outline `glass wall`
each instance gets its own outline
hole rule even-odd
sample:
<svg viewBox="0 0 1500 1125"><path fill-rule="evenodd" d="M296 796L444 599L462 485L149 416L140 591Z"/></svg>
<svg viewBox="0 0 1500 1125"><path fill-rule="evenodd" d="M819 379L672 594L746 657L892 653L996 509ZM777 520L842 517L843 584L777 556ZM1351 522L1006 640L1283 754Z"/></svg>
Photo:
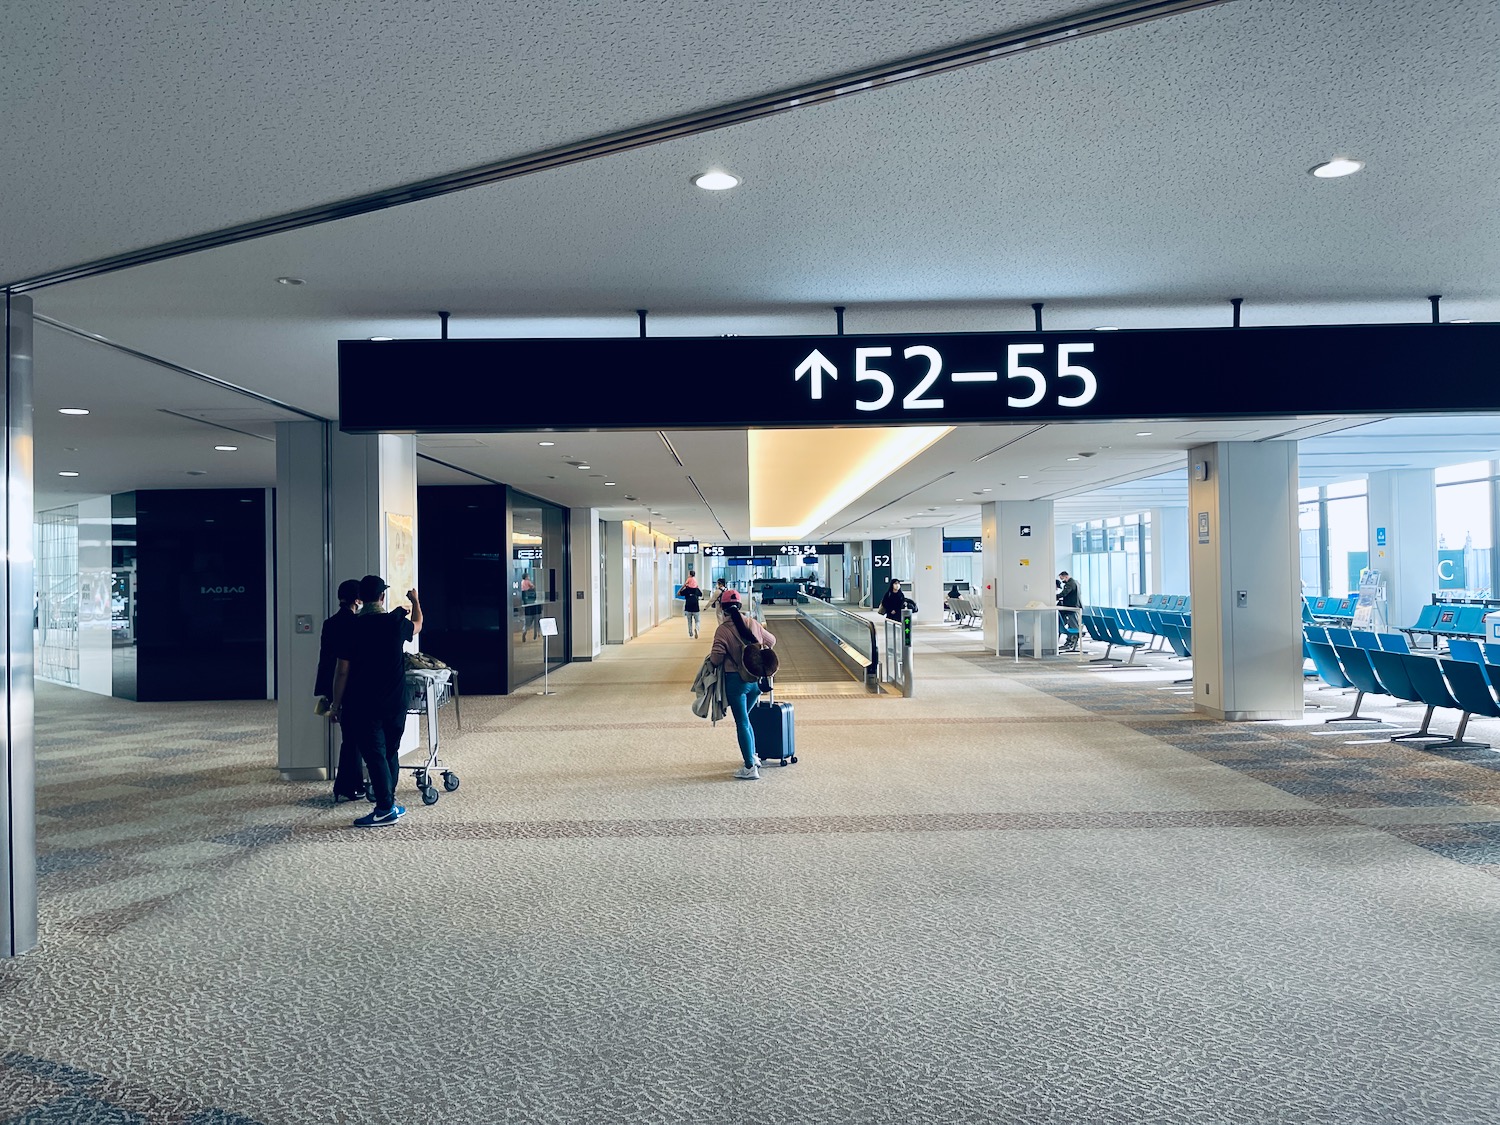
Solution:
<svg viewBox="0 0 1500 1125"><path fill-rule="evenodd" d="M1147 593L1151 559L1151 513L1143 512L1074 524L1072 532L1072 575L1080 585L1080 595L1085 605L1126 606L1134 598Z"/></svg>
<svg viewBox="0 0 1500 1125"><path fill-rule="evenodd" d="M562 602L567 590L567 509L512 490L510 506L510 610L511 656L509 674L509 691L544 674L544 650L547 664L554 669L567 661L570 648L566 607ZM546 621L557 633L542 640Z"/></svg>
<svg viewBox="0 0 1500 1125"><path fill-rule="evenodd" d="M1496 480L1495 462L1483 461L1441 468L1434 471L1436 499L1436 548L1439 591L1448 595L1490 597L1496 585L1493 528Z"/></svg>
<svg viewBox="0 0 1500 1125"><path fill-rule="evenodd" d="M78 510L75 505L43 512L38 515L35 533L36 553L35 579L36 601L34 614L36 674L39 678L75 686L79 685L79 611Z"/></svg>
<svg viewBox="0 0 1500 1125"><path fill-rule="evenodd" d="M1358 592L1361 572L1369 566L1367 481L1361 480L1326 486L1299 489L1299 550L1303 596L1345 597Z"/></svg>

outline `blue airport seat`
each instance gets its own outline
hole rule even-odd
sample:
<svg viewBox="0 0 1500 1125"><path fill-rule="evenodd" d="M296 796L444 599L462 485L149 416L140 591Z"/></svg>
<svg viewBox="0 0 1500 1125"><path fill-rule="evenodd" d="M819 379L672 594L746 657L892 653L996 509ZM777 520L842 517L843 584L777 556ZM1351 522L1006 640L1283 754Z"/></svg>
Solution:
<svg viewBox="0 0 1500 1125"><path fill-rule="evenodd" d="M1378 638L1374 632L1369 630L1353 630L1352 635L1354 641L1357 646L1368 650L1378 650L1381 646Z"/></svg>
<svg viewBox="0 0 1500 1125"><path fill-rule="evenodd" d="M1490 611L1489 607L1481 605L1460 606L1457 630L1476 638L1482 638L1484 634L1483 618Z"/></svg>
<svg viewBox="0 0 1500 1125"><path fill-rule="evenodd" d="M1304 623L1312 623L1314 619L1309 604L1308 600L1305 596L1302 600L1302 619Z"/></svg>
<svg viewBox="0 0 1500 1125"><path fill-rule="evenodd" d="M1459 660L1448 660L1440 663L1452 695L1462 708L1464 713L1452 742L1437 745L1443 749L1488 749L1490 744L1465 742L1464 736L1470 715L1477 714L1491 718L1500 718L1500 705L1496 701L1482 664Z"/></svg>
<svg viewBox="0 0 1500 1125"><path fill-rule="evenodd" d="M1417 634L1426 634L1432 637L1434 648L1436 642L1439 617L1445 607L1437 604L1430 604L1422 607L1417 620L1412 626L1402 627L1399 631L1404 634L1414 642Z"/></svg>
<svg viewBox="0 0 1500 1125"><path fill-rule="evenodd" d="M1353 684L1344 673L1332 645L1319 642L1308 642L1308 648L1319 675L1327 686L1338 689L1352 688Z"/></svg>
<svg viewBox="0 0 1500 1125"><path fill-rule="evenodd" d="M1484 654L1479 641L1469 639L1454 637L1448 639L1448 655L1452 660L1457 661L1482 664L1484 660Z"/></svg>
<svg viewBox="0 0 1500 1125"><path fill-rule="evenodd" d="M1358 692L1354 706L1349 715L1326 720L1330 722L1365 720L1358 712L1363 699L1367 695L1388 695L1374 671L1367 650L1353 645L1334 645L1334 651L1346 677Z"/></svg>
<svg viewBox="0 0 1500 1125"><path fill-rule="evenodd" d="M1444 741L1446 736L1429 732L1430 723L1435 712L1435 707L1427 703L1412 682L1406 665L1411 660L1431 661L1431 657L1383 651L1370 653L1369 658L1378 678L1386 689L1387 693L1397 699L1420 704L1426 708L1420 728L1414 732L1392 736L1391 741Z"/></svg>
<svg viewBox="0 0 1500 1125"><path fill-rule="evenodd" d="M1326 631L1330 643L1336 647L1341 646L1353 646L1354 642L1350 630L1342 627L1329 626Z"/></svg>
<svg viewBox="0 0 1500 1125"><path fill-rule="evenodd" d="M1303 629L1305 640L1320 643L1330 644L1326 627L1315 624L1312 625L1305 625Z"/></svg>
<svg viewBox="0 0 1500 1125"><path fill-rule="evenodd" d="M1410 653L1410 648L1405 635L1398 632L1385 632L1376 634L1382 650L1394 653Z"/></svg>
<svg viewBox="0 0 1500 1125"><path fill-rule="evenodd" d="M1438 659L1414 655L1404 657L1407 672L1417 693L1429 707L1451 709L1463 712L1464 708L1452 695L1441 664ZM1428 748L1465 749L1470 747L1457 737L1429 744Z"/></svg>
<svg viewBox="0 0 1500 1125"><path fill-rule="evenodd" d="M1500 665L1500 644L1485 642L1484 645L1485 659L1487 664L1496 665Z"/></svg>
<svg viewBox="0 0 1500 1125"><path fill-rule="evenodd" d="M1095 658L1090 663L1119 662L1117 658L1112 658L1110 654L1115 646L1129 649L1130 657L1125 663L1133 663L1137 650L1145 646L1145 642L1128 640L1122 633L1117 622L1109 616L1101 615L1095 619L1101 632L1096 634L1091 627L1090 632L1092 636L1103 641L1106 645L1106 651L1103 657Z"/></svg>

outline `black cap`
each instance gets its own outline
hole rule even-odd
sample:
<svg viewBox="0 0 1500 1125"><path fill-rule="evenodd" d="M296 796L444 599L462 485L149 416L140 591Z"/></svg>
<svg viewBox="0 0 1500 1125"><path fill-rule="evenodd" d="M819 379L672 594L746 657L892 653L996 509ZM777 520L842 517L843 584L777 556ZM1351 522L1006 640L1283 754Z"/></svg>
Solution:
<svg viewBox="0 0 1500 1125"><path fill-rule="evenodd" d="M359 583L361 600L368 603L376 601L381 597L385 590L389 588L388 584L378 575L366 575Z"/></svg>
<svg viewBox="0 0 1500 1125"><path fill-rule="evenodd" d="M337 596L340 603L350 603L361 598L361 583L357 580L350 579L342 581L338 587Z"/></svg>

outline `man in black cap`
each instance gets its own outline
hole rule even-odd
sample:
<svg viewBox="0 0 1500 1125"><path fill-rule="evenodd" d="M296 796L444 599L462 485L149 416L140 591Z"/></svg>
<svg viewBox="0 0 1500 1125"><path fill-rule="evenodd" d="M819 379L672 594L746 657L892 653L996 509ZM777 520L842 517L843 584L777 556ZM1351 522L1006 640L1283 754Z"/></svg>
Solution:
<svg viewBox="0 0 1500 1125"><path fill-rule="evenodd" d="M361 605L359 580L349 579L340 583L338 590L339 611L323 622L320 640L320 655L315 684L315 696L319 697L318 714L328 714L331 710L336 664L345 640L354 624ZM343 737L334 785L334 800L362 800L367 793L359 748L347 737Z"/></svg>
<svg viewBox="0 0 1500 1125"><path fill-rule="evenodd" d="M409 617L403 608L387 614L384 603L387 584L378 575L368 575L360 581L360 595L364 605L346 637L339 657L333 692L333 716L345 727L345 737L355 741L368 769L374 811L353 821L356 827L376 827L395 823L406 810L394 802L394 789L399 773L400 744L406 719L404 644L421 632L423 616L415 587L406 593L412 608Z"/></svg>

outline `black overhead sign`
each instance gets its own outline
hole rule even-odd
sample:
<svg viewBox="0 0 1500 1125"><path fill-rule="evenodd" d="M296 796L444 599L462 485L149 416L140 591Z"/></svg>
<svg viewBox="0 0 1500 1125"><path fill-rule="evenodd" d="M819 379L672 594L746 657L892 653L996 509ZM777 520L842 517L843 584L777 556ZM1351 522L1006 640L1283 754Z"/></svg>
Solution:
<svg viewBox="0 0 1500 1125"><path fill-rule="evenodd" d="M440 432L774 427L1247 417L1316 414L1432 413L1500 410L1500 325L1410 324L1078 332L691 338L346 341L339 343L340 425L347 432Z"/></svg>

